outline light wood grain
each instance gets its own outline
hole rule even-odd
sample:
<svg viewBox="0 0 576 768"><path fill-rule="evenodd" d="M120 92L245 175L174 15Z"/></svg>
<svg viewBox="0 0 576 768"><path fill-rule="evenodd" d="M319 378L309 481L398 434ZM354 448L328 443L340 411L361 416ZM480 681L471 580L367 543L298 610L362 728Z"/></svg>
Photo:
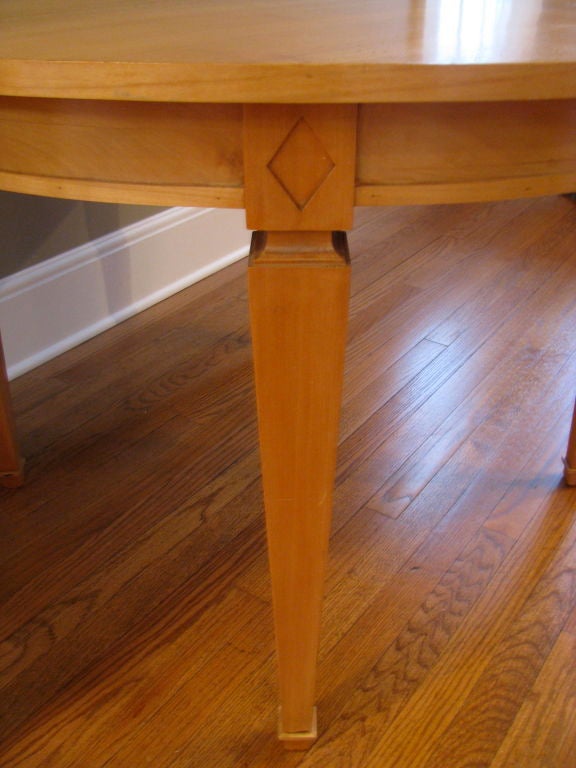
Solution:
<svg viewBox="0 0 576 768"><path fill-rule="evenodd" d="M116 102L0 98L0 182L4 188L14 191L98 200L165 205L215 205L237 207L242 204L243 169L242 162L242 108L231 105L153 104L123 104Z"/></svg>
<svg viewBox="0 0 576 768"><path fill-rule="evenodd" d="M358 130L358 158L356 174L356 202L361 205L465 202L523 197L568 192L576 187L576 100L561 101L500 102L457 104L402 104L364 105L360 108Z"/></svg>
<svg viewBox="0 0 576 768"><path fill-rule="evenodd" d="M197 205L246 205L248 225L265 231L254 238L250 283L265 498L279 657L283 736L302 747L315 740L314 698L315 663L334 467L345 328L348 272L342 238L333 241L329 229L351 227L353 203L460 202L571 191L575 182L576 8L569 0L512 0L508 3L373 0L263 3L104 0L97 6L65 0L7 0L0 9L0 181L10 189L100 200ZM433 539L478 534L472 553L477 575L500 567L516 536L521 539L525 518L500 511L493 521L460 501L480 493L480 468L493 444L494 468L502 465L505 446L521 454L526 431L508 438L510 380L539 368L538 381L515 393L519 402L536 401L547 372L566 382L572 359L564 317L570 305L563 288L574 276L567 252L575 237L564 208L549 218L545 203L532 228L516 229L530 208L514 207L507 243L522 249L524 271L486 257L486 239L495 227L479 225L481 247L454 261L449 238L432 244L390 304L398 310L390 327L371 304L383 283L365 277L368 308L353 319L366 331L359 358L374 338L409 319L413 342L405 356L387 335L374 357L400 374L396 391L359 364L338 481L355 501L358 529L385 534L402 595L384 633L389 639L418 603L442 574L440 566L414 578L403 566L414 555L418 572ZM185 573L203 576L213 535L211 530L196 549L179 538L191 498L200 505L195 523L233 503L218 475L237 462L249 474L255 465L245 443L254 437L255 421L245 411L246 373L229 374L242 407L221 420L222 399L203 398L200 410L176 399L149 424L131 424L115 450L136 455L146 499L161 476L160 457L176 462L162 501L177 512L169 525L155 528L156 505L146 502L116 516L127 492L116 454L107 457L107 490L66 441L65 420L31 437L46 446L59 434L66 463L51 466L66 495L36 491L34 513L50 506L55 534L47 539L44 524L36 525L19 555L15 546L5 558L11 576L2 589L9 604L5 717L11 734L89 667L110 665L105 653L139 654L138 633L153 614L187 597L191 615L209 598L198 588L191 597L178 578L192 557L201 563ZM518 662L532 682L574 600L561 571L548 574L565 599L543 635L534 630L540 589L544 614L553 607L540 580L517 583L522 564L513 559L514 589L506 580L480 581L468 625L456 619L407 694L396 698L400 716L367 744L368 764L444 765L454 754L491 759L512 722L529 683L512 695L506 672L513 667L515 635L531 637L537 647ZM454 420L439 437L440 415L453 413L483 379L464 364L486 344L494 371L511 348L498 335L503 324L522 338L551 295L566 312L551 319L548 338L562 338L550 360L538 342L516 357L502 396L475 398L469 433ZM176 718L162 705L147 712L165 736L162 742L152 730L140 743L158 767L190 764L189 738L175 736L170 724L184 712L192 683L174 696ZM227 586L238 559L253 557L256 537L251 523L225 535L216 571ZM360 622L358 594L382 607L369 583L380 573L376 549L358 568L360 585L345 602L349 624ZM142 532L129 566L107 577L113 534L129 543L133 525ZM501 677L505 699L490 734L477 716ZM469 642L495 601L511 598L510 614L499 614L479 645ZM73 558L80 587L58 601L62 561ZM421 302L424 295L443 296L453 312L442 320ZM196 473L209 473L207 500L198 496L200 480L185 470L188 456L196 456ZM67 385L56 377L52 392L71 421ZM160 540L171 555L161 571L147 566ZM144 413L166 384L160 384L129 404ZM449 583L465 569L445 570L463 550L447 548L441 559ZM132 763L139 751L127 743L106 762ZM233 484L243 501L255 502L254 487L244 476ZM1 428L9 456L15 454L13 427L5 414ZM549 541L557 542L570 505L564 498ZM26 530L27 513L20 511L9 527L14 541ZM90 488L93 527L86 527L81 487ZM86 416L89 456L102 440ZM530 305L529 322L510 322L521 302ZM180 376L167 378L170 393L189 378L187 362ZM468 332L463 308L478 308L479 320ZM45 586L35 561L58 572ZM212 444L198 448L196 441L207 423ZM2 413L10 414L5 377L0 394ZM410 653L387 656L383 664L410 662ZM477 722L480 745L462 738ZM438 627L417 620L419 638ZM233 707L219 687L218 703L231 714ZM396 433L409 436L392 450L388 442ZM367 401L374 407L369 424L361 415ZM470 295L472 276L487 282ZM54 651L51 667L42 667L47 648ZM109 378L103 402L115 397ZM416 464L421 446L427 446L426 461ZM441 669L439 682L427 674L433 666ZM70 468L85 467L71 482ZM456 712L446 689L459 698ZM548 409L559 421L557 400ZM452 638L469 646L463 655ZM528 464L511 462L516 474ZM100 621L108 609L115 622ZM244 670L258 676L256 663ZM177 737L178 751L166 751Z"/></svg>
<svg viewBox="0 0 576 768"><path fill-rule="evenodd" d="M512 0L506 3L480 2L444 3L421 0L357 0L352 7L347 0L280 0L273 4L259 0L238 3L233 0L196 0L193 4L167 0L161 4L138 0L105 0L96 8L69 0L7 0L0 11L0 81L5 95L136 100L293 103L435 101L561 98L576 97L573 36L575 11L572 0Z"/></svg>
<svg viewBox="0 0 576 768"><path fill-rule="evenodd" d="M352 226L356 132L356 109L348 105L247 105L244 111L244 133L245 197L248 226L257 230L253 238L249 274L251 314L266 518L273 589L280 686L280 739L291 749L308 748L317 736L315 701L316 662L334 473L346 330L349 277L346 235L329 231Z"/></svg>
<svg viewBox="0 0 576 768"><path fill-rule="evenodd" d="M139 184L121 183L95 180L90 181L30 174L22 174L0 171L0 188L4 191L83 201L140 205L244 208L244 190L240 187L197 186L157 184Z"/></svg>
<svg viewBox="0 0 576 768"><path fill-rule="evenodd" d="M307 748L316 737L315 696L316 660L320 635L320 617L331 515L345 343L349 284L348 254L344 235L333 239L331 234L258 233L253 240L249 273L251 317L267 531L274 604L279 669L281 712L280 738L293 748Z"/></svg>
<svg viewBox="0 0 576 768"><path fill-rule="evenodd" d="M352 225L354 197L354 181L356 158L356 108L350 105L297 106L249 105L244 110L244 156L246 185L245 196L248 228L259 230L312 230L325 231L350 229Z"/></svg>

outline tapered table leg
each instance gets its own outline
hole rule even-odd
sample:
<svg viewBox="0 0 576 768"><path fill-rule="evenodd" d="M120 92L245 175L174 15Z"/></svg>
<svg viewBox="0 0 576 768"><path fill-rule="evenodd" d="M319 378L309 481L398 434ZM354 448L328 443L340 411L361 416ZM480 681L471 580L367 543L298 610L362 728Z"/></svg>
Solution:
<svg viewBox="0 0 576 768"><path fill-rule="evenodd" d="M23 483L23 463L19 455L16 441L15 428L12 413L9 388L2 345L0 339L0 485L11 487L17 487Z"/></svg>
<svg viewBox="0 0 576 768"><path fill-rule="evenodd" d="M564 478L567 485L572 486L576 486L576 404L575 404L568 443L566 454L564 461Z"/></svg>
<svg viewBox="0 0 576 768"><path fill-rule="evenodd" d="M335 466L349 287L349 272L346 239L342 231L351 228L353 216L357 111L356 105L280 105L252 104L244 107L244 150L245 200L248 227L254 229L249 274L250 298L265 505L280 681L280 737L289 748L305 749L317 738L314 696L322 594L331 515L331 501Z"/></svg>
<svg viewBox="0 0 576 768"><path fill-rule="evenodd" d="M331 517L331 502L335 468L349 289L349 270L345 235L316 232L258 234L253 235L249 273L250 300L264 494L275 620L281 701L280 736L289 748L307 748L316 736L314 695L323 583Z"/></svg>

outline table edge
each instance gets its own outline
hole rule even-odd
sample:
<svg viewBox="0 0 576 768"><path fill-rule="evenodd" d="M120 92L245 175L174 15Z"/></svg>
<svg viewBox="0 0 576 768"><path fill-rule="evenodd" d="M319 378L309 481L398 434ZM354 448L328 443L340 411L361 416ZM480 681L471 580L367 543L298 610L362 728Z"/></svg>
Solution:
<svg viewBox="0 0 576 768"><path fill-rule="evenodd" d="M208 103L362 103L478 101L564 99L576 98L576 61L455 64L334 63L330 64L290 63L250 64L81 61L59 61L0 59L0 95L9 96L136 101L166 101Z"/></svg>

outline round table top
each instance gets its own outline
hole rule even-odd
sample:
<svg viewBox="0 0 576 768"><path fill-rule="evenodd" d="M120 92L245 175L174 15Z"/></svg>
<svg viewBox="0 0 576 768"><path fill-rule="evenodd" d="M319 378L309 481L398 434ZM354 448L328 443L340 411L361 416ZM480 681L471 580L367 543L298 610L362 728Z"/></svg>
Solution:
<svg viewBox="0 0 576 768"><path fill-rule="evenodd" d="M211 102L346 103L539 99L576 98L576 2L570 0L97 0L5 0L0 5L0 95L16 96L132 100Z"/></svg>

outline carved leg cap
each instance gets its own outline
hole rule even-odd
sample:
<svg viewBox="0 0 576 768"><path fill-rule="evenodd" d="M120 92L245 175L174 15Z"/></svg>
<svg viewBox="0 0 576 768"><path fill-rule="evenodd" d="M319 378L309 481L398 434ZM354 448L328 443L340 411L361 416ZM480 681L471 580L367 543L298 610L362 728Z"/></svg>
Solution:
<svg viewBox="0 0 576 768"><path fill-rule="evenodd" d="M576 469L569 466L566 459L564 457L563 461L564 465L564 478L566 485L571 486L576 486Z"/></svg>
<svg viewBox="0 0 576 768"><path fill-rule="evenodd" d="M283 743L285 748L292 751L299 750L306 750L317 740L317 710L315 706L312 711L312 720L310 730L306 731L290 732L283 731L281 709L280 712L280 721L278 737Z"/></svg>

